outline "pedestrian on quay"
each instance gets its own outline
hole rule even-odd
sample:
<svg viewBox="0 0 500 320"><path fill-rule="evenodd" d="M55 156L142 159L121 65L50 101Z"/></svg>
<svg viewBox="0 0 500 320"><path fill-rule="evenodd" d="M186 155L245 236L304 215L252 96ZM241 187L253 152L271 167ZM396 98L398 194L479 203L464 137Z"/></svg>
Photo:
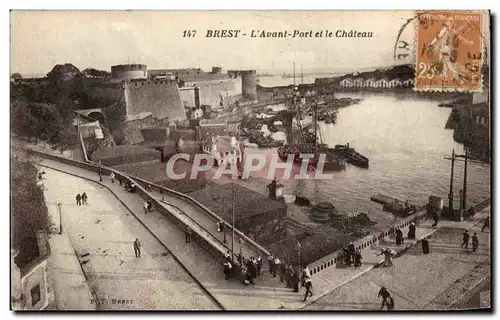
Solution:
<svg viewBox="0 0 500 320"><path fill-rule="evenodd" d="M487 228L490 230L490 217L488 216L484 221L483 228L482 226L481 232L484 232L484 229Z"/></svg>
<svg viewBox="0 0 500 320"><path fill-rule="evenodd" d="M383 309L385 305L386 307L387 301L387 300L390 296L390 294L386 288L384 287L382 287L379 291L377 296L382 298L382 304L380 309Z"/></svg>
<svg viewBox="0 0 500 320"><path fill-rule="evenodd" d="M354 245L351 241L347 247L349 256L349 265L351 265L354 261L355 250L355 246Z"/></svg>
<svg viewBox="0 0 500 320"><path fill-rule="evenodd" d="M224 255L225 260L227 261L231 261L231 255L229 251L229 249Z"/></svg>
<svg viewBox="0 0 500 320"><path fill-rule="evenodd" d="M389 295L389 296L386 303L387 309L389 311L393 310L394 308L394 301L393 297Z"/></svg>
<svg viewBox="0 0 500 320"><path fill-rule="evenodd" d="M313 295L312 288L312 283L311 278L307 278L304 285L306 289L305 295L303 300L304 302L306 301L308 297Z"/></svg>
<svg viewBox="0 0 500 320"><path fill-rule="evenodd" d="M114 183L115 177L114 171L113 173L112 171L109 177L112 183Z"/></svg>
<svg viewBox="0 0 500 320"><path fill-rule="evenodd" d="M256 260L257 277L258 276L262 275L261 274L262 262L262 257L259 255Z"/></svg>
<svg viewBox="0 0 500 320"><path fill-rule="evenodd" d="M426 237L424 237L421 241L422 250L424 254L429 254L430 250L428 238Z"/></svg>
<svg viewBox="0 0 500 320"><path fill-rule="evenodd" d="M81 204L81 196L82 195L78 194L76 196L76 202L79 207Z"/></svg>
<svg viewBox="0 0 500 320"><path fill-rule="evenodd" d="M346 245L342 250L342 254L343 260L345 266L350 266L351 264L350 253Z"/></svg>
<svg viewBox="0 0 500 320"><path fill-rule="evenodd" d="M478 248L479 242L477 235L477 233L474 233L472 237L472 248L473 246L472 251L475 252L476 252L477 248Z"/></svg>
<svg viewBox="0 0 500 320"><path fill-rule="evenodd" d="M87 204L87 200L88 198L85 192L84 192L81 197L83 204Z"/></svg>
<svg viewBox="0 0 500 320"><path fill-rule="evenodd" d="M280 259L277 256L274 261L273 276L273 277L277 277L277 272L279 272L280 271L281 263Z"/></svg>
<svg viewBox="0 0 500 320"><path fill-rule="evenodd" d="M122 186L122 180L120 176L118 176L117 179L119 183L120 186Z"/></svg>
<svg viewBox="0 0 500 320"><path fill-rule="evenodd" d="M292 267L290 265L286 267L285 276L286 288L291 288L293 287L292 283L292 279L293 271Z"/></svg>
<svg viewBox="0 0 500 320"><path fill-rule="evenodd" d="M292 277L291 275L292 280L292 284L293 292L299 292L300 278L298 269L292 268Z"/></svg>
<svg viewBox="0 0 500 320"><path fill-rule="evenodd" d="M253 280L252 263L252 262L251 258L247 260L245 264L246 264L246 279L248 280L248 284L255 284Z"/></svg>
<svg viewBox="0 0 500 320"><path fill-rule="evenodd" d="M466 247L464 248L468 249L468 245L470 236L467 229L463 233L461 248L462 248Z"/></svg>
<svg viewBox="0 0 500 320"><path fill-rule="evenodd" d="M439 219L438 214L435 212L433 215L434 224L433 222L432 227L437 228L438 223Z"/></svg>
<svg viewBox="0 0 500 320"><path fill-rule="evenodd" d="M283 283L285 280L286 273L286 269L287 267L285 263L284 262L280 264L279 277L281 283Z"/></svg>
<svg viewBox="0 0 500 320"><path fill-rule="evenodd" d="M274 258L272 254L271 253L268 257L268 262L270 274L273 274L274 268Z"/></svg>
<svg viewBox="0 0 500 320"><path fill-rule="evenodd" d="M141 245L138 239L139 238L136 238L133 244L135 254L136 258L139 257L141 257Z"/></svg>
<svg viewBox="0 0 500 320"><path fill-rule="evenodd" d="M415 222L411 222L410 227L409 225L408 235L408 239L415 239L416 237L416 227L414 223Z"/></svg>
<svg viewBox="0 0 500 320"><path fill-rule="evenodd" d="M226 260L224 263L224 269L225 279L228 280L230 279L232 270L232 266L230 262Z"/></svg>
<svg viewBox="0 0 500 320"><path fill-rule="evenodd" d="M185 242L189 244L191 241L191 230L188 226L185 232Z"/></svg>
<svg viewBox="0 0 500 320"><path fill-rule="evenodd" d="M149 205L147 200L145 200L143 204L144 213L146 214L148 213Z"/></svg>
<svg viewBox="0 0 500 320"><path fill-rule="evenodd" d="M308 266L305 266L302 271L300 278L301 284L301 286L305 286L305 281L307 278L311 278L310 269L309 271Z"/></svg>
<svg viewBox="0 0 500 320"><path fill-rule="evenodd" d="M397 228L395 234L396 232L396 243L398 246L404 243L404 242L403 238L404 239L402 230L399 228Z"/></svg>
<svg viewBox="0 0 500 320"><path fill-rule="evenodd" d="M359 248L357 248L356 251L354 259L354 266L356 267L360 267L362 263L361 264L362 257L361 252Z"/></svg>
<svg viewBox="0 0 500 320"><path fill-rule="evenodd" d="M392 254L391 250L383 248L382 249L382 253L384 256L384 260L383 265L384 267L393 266L392 258Z"/></svg>
<svg viewBox="0 0 500 320"><path fill-rule="evenodd" d="M152 203L150 200L145 201L147 202L147 211L150 212L153 210Z"/></svg>

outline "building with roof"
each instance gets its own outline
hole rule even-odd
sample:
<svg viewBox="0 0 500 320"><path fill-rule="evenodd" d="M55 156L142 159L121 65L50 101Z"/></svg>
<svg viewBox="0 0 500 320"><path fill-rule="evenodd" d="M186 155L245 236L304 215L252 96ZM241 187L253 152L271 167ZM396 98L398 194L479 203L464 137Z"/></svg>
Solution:
<svg viewBox="0 0 500 320"><path fill-rule="evenodd" d="M54 300L54 294L48 279L49 269L50 269L48 261L50 257L51 253L46 232L41 231L36 234L36 239L35 248L36 254L32 255L30 260L22 259L22 252L15 249L11 249L11 287L12 309L17 311L21 310L30 311L45 310L49 309Z"/></svg>
<svg viewBox="0 0 500 320"><path fill-rule="evenodd" d="M379 79L376 83L377 83L377 87L380 88L389 88L389 81L385 78L381 78L383 79Z"/></svg>
<svg viewBox="0 0 500 320"><path fill-rule="evenodd" d="M243 151L241 143L233 136L210 136L206 137L202 143L202 150L206 153L212 155L214 159L215 165L219 165L234 164L241 163L243 159Z"/></svg>
<svg viewBox="0 0 500 320"><path fill-rule="evenodd" d="M339 82L340 87L345 88L349 88L353 87L353 82L351 78L346 78Z"/></svg>
<svg viewBox="0 0 500 320"><path fill-rule="evenodd" d="M146 164L161 163L161 155L160 151L138 145L118 145L120 146L105 147L97 149L91 156L91 160L97 162L101 162L102 165L109 166L114 166L133 163L141 163Z"/></svg>
<svg viewBox="0 0 500 320"><path fill-rule="evenodd" d="M285 218L287 214L287 208L285 204L268 198L256 192L234 183L222 184L224 185L208 186L202 190L190 193L189 195L220 216L228 223L232 223L232 211L231 207L234 202L234 223L236 228L261 245L266 245L284 238L286 235ZM233 191L235 200L233 203Z"/></svg>

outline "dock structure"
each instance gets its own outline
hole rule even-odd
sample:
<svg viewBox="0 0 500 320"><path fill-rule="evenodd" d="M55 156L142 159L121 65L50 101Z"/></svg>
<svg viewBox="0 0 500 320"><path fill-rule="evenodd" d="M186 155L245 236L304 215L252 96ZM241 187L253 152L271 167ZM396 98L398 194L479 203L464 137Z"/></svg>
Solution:
<svg viewBox="0 0 500 320"><path fill-rule="evenodd" d="M370 200L383 205L383 210L389 212L397 214L403 214L408 215L413 213L418 212L424 209L424 206L419 205L392 197L387 196L382 194L378 194L369 198Z"/></svg>

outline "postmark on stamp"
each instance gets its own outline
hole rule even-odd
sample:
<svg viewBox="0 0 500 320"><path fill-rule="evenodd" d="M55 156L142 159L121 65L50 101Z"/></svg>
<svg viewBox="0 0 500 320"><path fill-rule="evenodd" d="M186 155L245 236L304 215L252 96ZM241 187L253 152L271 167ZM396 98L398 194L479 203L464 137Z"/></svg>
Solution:
<svg viewBox="0 0 500 320"><path fill-rule="evenodd" d="M483 14L475 11L427 11L418 13L416 36L416 62L415 91L462 91L477 92L482 91L482 81L481 72L483 64Z"/></svg>

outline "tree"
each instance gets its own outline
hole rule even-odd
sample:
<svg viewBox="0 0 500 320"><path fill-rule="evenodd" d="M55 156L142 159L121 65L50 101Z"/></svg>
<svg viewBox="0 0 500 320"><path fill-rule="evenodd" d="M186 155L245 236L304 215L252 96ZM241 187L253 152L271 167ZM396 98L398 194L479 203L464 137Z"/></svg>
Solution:
<svg viewBox="0 0 500 320"><path fill-rule="evenodd" d="M37 178L38 170L32 162L17 155L12 155L11 160L11 230L12 247L21 250L15 262L19 265L30 261L37 257L38 253L38 246L36 240L36 235L37 231L42 230L50 232L52 227L52 223L48 214L48 210L46 205L42 188L37 183Z"/></svg>

